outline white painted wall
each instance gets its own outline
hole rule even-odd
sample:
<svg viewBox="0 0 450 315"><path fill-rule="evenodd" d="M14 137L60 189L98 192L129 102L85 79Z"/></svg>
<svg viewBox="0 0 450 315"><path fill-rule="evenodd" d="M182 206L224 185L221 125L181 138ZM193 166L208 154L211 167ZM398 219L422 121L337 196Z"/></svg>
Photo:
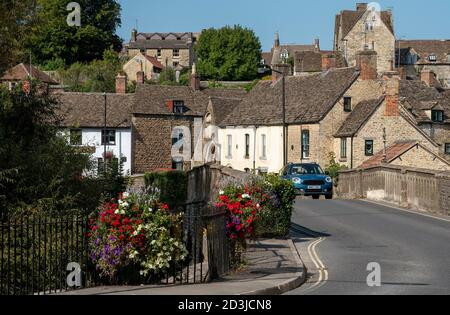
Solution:
<svg viewBox="0 0 450 315"><path fill-rule="evenodd" d="M282 126L264 126L262 127L229 127L219 129L219 142L221 146L221 164L239 170L243 171L247 169L253 170L253 162L255 159L256 172L260 168L267 168L269 173L278 173L283 167L283 148ZM245 133L250 135L250 152L248 160L245 158ZM262 158L262 134L266 135L266 158ZM232 135L232 155L228 157L228 135Z"/></svg>
<svg viewBox="0 0 450 315"><path fill-rule="evenodd" d="M107 146L107 151L112 151L115 157L125 157L127 161L123 163L123 171L124 175L131 174L132 147L132 143L131 128L125 129L115 129L116 133L116 145ZM95 153L91 155L95 163L97 163L98 158L103 158L104 147L101 143L102 128L80 128L82 132L82 146L86 146L95 147ZM68 136L69 134L70 130L66 130Z"/></svg>

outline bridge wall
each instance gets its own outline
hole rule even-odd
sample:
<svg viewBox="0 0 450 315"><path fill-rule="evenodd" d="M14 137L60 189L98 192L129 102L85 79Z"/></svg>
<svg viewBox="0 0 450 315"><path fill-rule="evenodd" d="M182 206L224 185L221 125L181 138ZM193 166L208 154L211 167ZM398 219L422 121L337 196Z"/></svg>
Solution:
<svg viewBox="0 0 450 315"><path fill-rule="evenodd" d="M444 215L450 215L450 173L444 173L431 170L412 168L397 167L389 165L384 165L373 168L343 171L339 173L339 180L336 192L338 197L344 199L364 199L389 202L402 207Z"/></svg>

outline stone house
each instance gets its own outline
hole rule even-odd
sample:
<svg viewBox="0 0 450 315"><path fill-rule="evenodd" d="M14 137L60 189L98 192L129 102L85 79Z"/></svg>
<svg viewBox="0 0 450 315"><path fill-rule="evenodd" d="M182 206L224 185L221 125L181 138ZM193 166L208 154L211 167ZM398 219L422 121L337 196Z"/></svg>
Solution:
<svg viewBox="0 0 450 315"><path fill-rule="evenodd" d="M395 36L394 31L393 16L391 11L383 11L379 8L365 3L357 3L356 10L344 10L337 14L335 21L334 44L334 50L339 51L343 54L346 61L349 66L356 66L356 52L369 49L376 51L378 57L377 64L378 66L377 71L380 73L392 69L395 58Z"/></svg>
<svg viewBox="0 0 450 315"><path fill-rule="evenodd" d="M129 81L133 81L135 82L142 81L142 78L138 78L138 73L142 72L145 76L144 79L151 80L157 80L160 74L164 67L155 57L151 56L145 55L140 52L133 57L123 66L123 70L127 77Z"/></svg>
<svg viewBox="0 0 450 315"><path fill-rule="evenodd" d="M425 168L440 171L448 171L450 168L450 162L449 162L433 152L426 147L415 141L397 141L384 150L379 152L359 166L359 168L365 169L379 166L383 164L389 164L394 166L407 167L417 167L417 160L420 160L422 164L428 166Z"/></svg>
<svg viewBox="0 0 450 315"><path fill-rule="evenodd" d="M199 33L186 32L182 33L138 33L136 29L133 29L131 33L131 39L129 43L125 45L124 49L127 56L130 59L140 53L149 56L154 57L165 67L171 67L175 68L180 67L191 67L195 60L194 46L200 35Z"/></svg>
<svg viewBox="0 0 450 315"><path fill-rule="evenodd" d="M0 84L6 85L10 90L14 88L17 84L21 82L25 82L31 78L40 81L46 88L60 84L57 82L44 72L29 64L21 63L7 70L4 75L0 79Z"/></svg>
<svg viewBox="0 0 450 315"><path fill-rule="evenodd" d="M54 94L55 98L59 104L57 113L61 118L61 122L60 126L63 134L67 135L71 145L79 147L87 152L92 154L93 162L97 166L97 170L101 172L105 159L104 152L106 144L106 150L107 154L111 154L122 162L124 174L131 174L132 168L132 124L131 115L134 98L132 94L120 94L110 93L106 94L106 130L105 127L105 95L102 93L83 93L59 92Z"/></svg>
<svg viewBox="0 0 450 315"><path fill-rule="evenodd" d="M431 71L436 75L436 78L440 85L447 88L450 87L450 40L396 40L396 64L398 68L402 68L402 78L406 79L420 79L422 72Z"/></svg>
<svg viewBox="0 0 450 315"><path fill-rule="evenodd" d="M378 84L382 89L382 93L370 93L370 98L359 102L355 102L355 106L348 117L334 135L336 139L334 145L334 151L340 163L352 168L359 166L375 154L398 142L413 142L418 144L442 159L447 159L445 148L450 149L450 144L446 144L450 138L450 134L447 119L449 113L448 109L449 103L445 96L441 95L436 88L428 86L425 82L417 81L401 80L398 72L393 71L385 72L381 78L377 76L375 71L369 71L369 75L361 75L362 80ZM414 167L427 168L427 159L422 159L418 154ZM366 63L375 69L376 55L367 55L373 61Z"/></svg>

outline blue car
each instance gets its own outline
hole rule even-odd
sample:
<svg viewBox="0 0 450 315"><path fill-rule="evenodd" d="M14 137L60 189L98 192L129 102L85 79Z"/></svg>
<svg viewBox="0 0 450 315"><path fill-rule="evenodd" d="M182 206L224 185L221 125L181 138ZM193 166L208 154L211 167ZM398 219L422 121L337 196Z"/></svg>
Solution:
<svg viewBox="0 0 450 315"><path fill-rule="evenodd" d="M333 181L331 177L326 174L318 164L312 163L303 163L301 164L288 164L283 170L282 175L284 179L291 180L294 184L297 195L311 196L315 199L319 199L321 195L324 195L326 199L333 199Z"/></svg>

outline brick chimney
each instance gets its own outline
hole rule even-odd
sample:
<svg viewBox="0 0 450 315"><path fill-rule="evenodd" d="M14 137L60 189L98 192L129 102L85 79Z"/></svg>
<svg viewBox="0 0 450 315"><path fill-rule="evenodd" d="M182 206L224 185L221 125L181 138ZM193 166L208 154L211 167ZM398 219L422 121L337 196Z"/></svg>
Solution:
<svg viewBox="0 0 450 315"><path fill-rule="evenodd" d="M145 82L145 75L144 71L141 70L136 73L136 82L139 84L144 84Z"/></svg>
<svg viewBox="0 0 450 315"><path fill-rule="evenodd" d="M405 67L402 67L398 68L398 69L401 81L402 80L406 80L407 78L407 71L406 71Z"/></svg>
<svg viewBox="0 0 450 315"><path fill-rule="evenodd" d="M336 55L334 54L323 54L322 57L322 71L324 71L331 70L336 68Z"/></svg>
<svg viewBox="0 0 450 315"><path fill-rule="evenodd" d="M385 116L391 116L389 117L399 116L399 95L400 77L399 72L395 71L388 71L383 74L384 88L386 107L385 112Z"/></svg>
<svg viewBox="0 0 450 315"><path fill-rule="evenodd" d="M116 93L119 94L124 94L126 93L127 83L127 78L126 74L121 74L119 73L116 77Z"/></svg>
<svg viewBox="0 0 450 315"><path fill-rule="evenodd" d="M356 66L360 71L360 79L365 80L373 80L377 79L378 75L377 70L377 52L373 50L366 50L357 52L356 57Z"/></svg>
<svg viewBox="0 0 450 315"><path fill-rule="evenodd" d="M365 11L367 10L368 6L368 4L366 3L357 3L356 5L356 9L358 12Z"/></svg>
<svg viewBox="0 0 450 315"><path fill-rule="evenodd" d="M422 70L421 73L421 81L423 81L426 85L430 87L434 87L439 86L439 83L437 79L436 80L436 75L433 71L429 70Z"/></svg>
<svg viewBox="0 0 450 315"><path fill-rule="evenodd" d="M192 68L192 72L190 76L190 87L195 91L200 90L200 78L197 73L196 70L196 65L197 64L193 63Z"/></svg>

